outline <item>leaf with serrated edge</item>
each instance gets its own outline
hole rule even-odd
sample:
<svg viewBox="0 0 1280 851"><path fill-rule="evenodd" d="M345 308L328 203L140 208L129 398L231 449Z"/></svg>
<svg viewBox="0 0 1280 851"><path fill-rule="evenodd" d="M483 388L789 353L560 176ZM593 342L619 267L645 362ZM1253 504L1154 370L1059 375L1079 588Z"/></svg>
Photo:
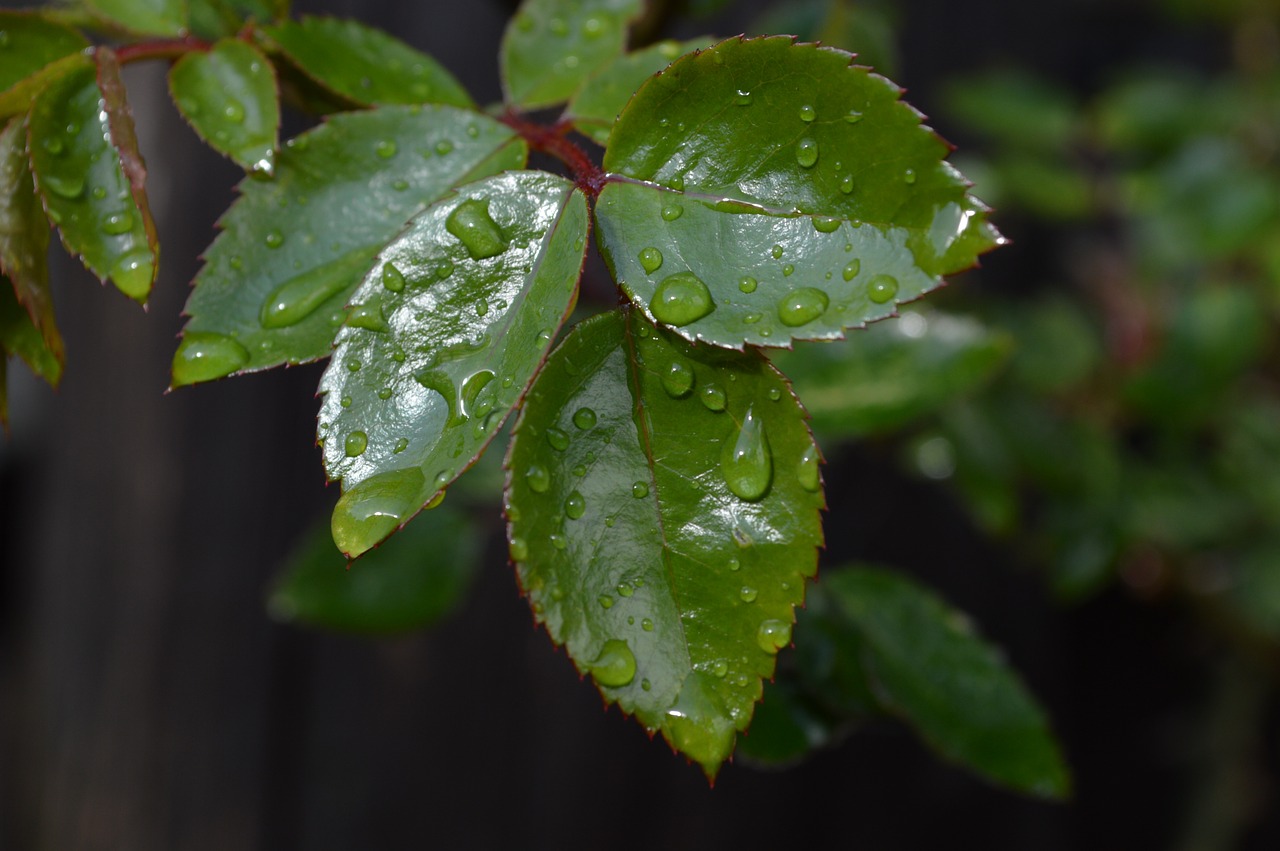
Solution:
<svg viewBox="0 0 1280 851"><path fill-rule="evenodd" d="M801 409L784 379L761 355L692 346L650 325L638 312L626 309L594 317L575 328L549 359L525 401L508 455L507 511L512 558L536 616L582 671L592 673L605 696L713 775L732 750L736 732L746 728L779 649L789 643L794 606L802 602L805 578L814 576L821 541L819 456Z"/></svg>
<svg viewBox="0 0 1280 851"><path fill-rule="evenodd" d="M0 270L11 280L17 301L26 309L32 321L40 331L46 347L61 364L64 356L63 342L56 324L49 288L47 255L50 238L50 229L40 205L29 166L26 120L14 118L0 133Z"/></svg>
<svg viewBox="0 0 1280 851"><path fill-rule="evenodd" d="M192 52L175 63L169 74L170 90L175 103L184 117L207 143L245 168L270 174L273 170L280 116L275 77L270 63L258 49L238 39L225 39L214 45L209 52Z"/></svg>
<svg viewBox="0 0 1280 851"><path fill-rule="evenodd" d="M564 115L578 130L602 145L606 144L617 117L638 88L650 77L666 67L681 55L711 45L712 39L706 37L682 42L667 40L654 44L642 50L620 56L593 75L573 97Z"/></svg>
<svg viewBox="0 0 1280 851"><path fill-rule="evenodd" d="M185 34L187 23L186 0L82 0L91 13L132 33L143 35L176 36Z"/></svg>
<svg viewBox="0 0 1280 851"><path fill-rule="evenodd" d="M223 231L209 248L185 311L191 316L174 363L174 386L290 363L300 363L328 356L350 293L369 270L378 251L402 230L406 222L457 184L523 165L528 149L508 128L478 113L446 106L394 106L337 116L280 148L273 181L247 179L240 184L241 195L219 223Z"/></svg>
<svg viewBox="0 0 1280 851"><path fill-rule="evenodd" d="M481 454L519 399L575 302L589 219L584 195L563 178L539 171L510 172L460 187L455 195L428 208L379 255L376 266L353 296L353 314L336 339L336 350L319 387L324 397L318 427L328 477L342 480L344 493L333 513L333 537L340 550L354 557L378 543L436 497Z"/></svg>
<svg viewBox="0 0 1280 851"><path fill-rule="evenodd" d="M554 105L568 100L594 72L622 53L625 46L627 25L641 12L640 0L525 0L505 31L500 52L501 76L507 103L522 110Z"/></svg>
<svg viewBox="0 0 1280 851"><path fill-rule="evenodd" d="M30 119L30 150L34 175L50 220L58 227L63 244L101 279L110 279L125 294L141 303L146 301L155 275L157 259L154 228L142 191L142 168L118 79L118 67L109 51L99 49L99 67L82 67L49 84L35 100Z"/></svg>
<svg viewBox="0 0 1280 851"><path fill-rule="evenodd" d="M863 659L880 703L915 727L926 741L940 753L997 782L1037 796L1060 798L1069 794L1069 775L1042 711L997 650L975 634L966 617L911 580L886 570L867 568L826 571L823 588L864 639Z"/></svg>
<svg viewBox="0 0 1280 851"><path fill-rule="evenodd" d="M432 58L384 32L355 21L320 17L306 17L263 29L291 62L318 84L361 105L431 103L468 107L473 105L472 99L452 75Z"/></svg>
<svg viewBox="0 0 1280 851"><path fill-rule="evenodd" d="M62 372L62 364L45 343L39 331L32 322L27 312L17 301L12 285L4 276L0 274L0 351L16 355L26 362L33 372L55 387L59 384Z"/></svg>
<svg viewBox="0 0 1280 851"><path fill-rule="evenodd" d="M24 111L49 74L43 72L56 63L61 68L67 58L77 54L89 45L86 38L74 30L31 13L0 11L0 31L3 35L0 51L0 118Z"/></svg>
<svg viewBox="0 0 1280 851"><path fill-rule="evenodd" d="M852 54L780 37L728 40L708 50L682 57L642 87L618 118L603 162L611 180L600 195L596 216L601 251L622 288L647 314L689 338L728 347L789 345L791 339L838 339L847 330L893 314L898 303L912 300L942 283L942 276L973 266L978 255L1001 242L981 203L966 192L968 184L943 158L949 149L899 97L900 90L889 81L851 63Z"/></svg>

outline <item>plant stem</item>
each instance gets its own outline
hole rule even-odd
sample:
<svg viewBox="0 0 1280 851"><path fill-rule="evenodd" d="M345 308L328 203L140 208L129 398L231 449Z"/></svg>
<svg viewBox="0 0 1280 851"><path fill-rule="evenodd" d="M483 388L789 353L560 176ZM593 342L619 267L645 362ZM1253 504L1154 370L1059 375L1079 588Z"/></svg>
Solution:
<svg viewBox="0 0 1280 851"><path fill-rule="evenodd" d="M115 50L117 58L121 65L153 59L173 59L192 52L205 52L211 48L211 44L201 39L190 37L159 40L141 42L122 46Z"/></svg>
<svg viewBox="0 0 1280 851"><path fill-rule="evenodd" d="M509 110L501 116L500 120L521 135L533 149L557 158L568 167L577 186L592 198L597 196L606 182L605 172L578 145L567 137L571 125L563 122L548 127L534 123Z"/></svg>

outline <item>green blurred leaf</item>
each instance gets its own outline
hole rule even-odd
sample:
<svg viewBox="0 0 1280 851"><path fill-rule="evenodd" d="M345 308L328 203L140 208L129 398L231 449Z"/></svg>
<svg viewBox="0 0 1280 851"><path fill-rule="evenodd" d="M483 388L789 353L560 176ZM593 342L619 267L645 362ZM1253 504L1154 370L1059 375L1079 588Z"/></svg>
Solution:
<svg viewBox="0 0 1280 851"><path fill-rule="evenodd" d="M369 270L378 251L400 232L408 220L455 185L523 165L528 149L509 129L480 114L447 106L396 106L333 117L323 125L289 142L278 153L274 180L246 179L240 186L241 196L219 222L223 231L207 251L186 310L190 318L174 362L174 386L328 356L350 292Z"/></svg>
<svg viewBox="0 0 1280 851"><path fill-rule="evenodd" d="M945 87L944 98L948 114L964 125L985 134L997 143L1029 151L1061 154L1079 138L1079 109L1068 93L1025 71L1008 69L954 82Z"/></svg>
<svg viewBox="0 0 1280 851"><path fill-rule="evenodd" d="M784 378L757 354L690 346L628 309L591 318L575 328L550 358L527 396L508 457L507 508L512 558L537 618L583 672L591 672L604 695L713 775L732 749L736 731L745 729L779 649L790 643L793 607L803 600L804 579L813 575L821 536L818 513L823 504L816 446Z"/></svg>
<svg viewBox="0 0 1280 851"><path fill-rule="evenodd" d="M270 63L258 49L239 39L225 39L215 44L210 51L189 53L173 65L169 75L170 91L179 111L207 143L248 170L257 170L269 174L273 171L280 117L275 78Z"/></svg>
<svg viewBox="0 0 1280 851"><path fill-rule="evenodd" d="M682 58L643 86L619 118L604 157L605 170L613 173L596 206L601 249L621 287L647 314L688 338L740 349L745 344L787 347L792 339L835 339L940 285L942 275L965 269L1000 240L981 203L967 194L965 180L943 160L946 144L920 124L920 114L898 100L898 87L851 64L849 53L772 37L733 40Z"/></svg>
<svg viewBox="0 0 1280 851"><path fill-rule="evenodd" d="M333 513L333 540L343 552L355 557L379 542L433 500L484 451L533 377L575 301L588 226L585 196L568 181L541 171L510 172L460 187L457 193L429 207L379 254L376 266L353 295L354 308L320 384L319 436L329 479L341 479L344 493Z"/></svg>
<svg viewBox="0 0 1280 851"><path fill-rule="evenodd" d="M352 20L308 16L301 19L263 28L265 33L294 65L319 84L357 104L441 104L463 107L472 107L474 102L453 76L432 58L384 32Z"/></svg>
<svg viewBox="0 0 1280 851"><path fill-rule="evenodd" d="M525 110L554 105L568 100L590 76L622 53L625 47L627 26L641 11L641 0L524 0L505 31L499 55L501 76L507 104Z"/></svg>
<svg viewBox="0 0 1280 851"><path fill-rule="evenodd" d="M25 309L18 302L9 280L0 274L0 348L4 353L16 355L26 362L33 372L54 387L58 385L62 372L62 363L48 347Z"/></svg>
<svg viewBox="0 0 1280 851"><path fill-rule="evenodd" d="M89 44L84 36L70 28L43 18L36 13L0 11L0 118L23 112L43 84L76 61L66 59L79 54Z"/></svg>
<svg viewBox="0 0 1280 851"><path fill-rule="evenodd" d="M888 4L849 0L789 0L772 4L765 13L754 21L749 33L784 33L796 36L800 41L815 41L855 53L859 65L867 66L888 77L895 77L900 71L899 56L889 12L893 8Z"/></svg>
<svg viewBox="0 0 1280 851"><path fill-rule="evenodd" d="M788 679L780 678L766 684L762 701L756 708L749 729L737 743L735 758L763 766L780 767L792 765L804 759L814 750L827 744L836 737L837 732L832 723L811 701L798 685Z"/></svg>
<svg viewBox="0 0 1280 851"><path fill-rule="evenodd" d="M35 100L30 119L32 168L49 218L57 227L68 251L81 257L87 268L103 280L109 278L125 295L145 303L156 275L158 246L144 190L145 173L119 75L119 66L110 50L97 49L97 68L83 66L50 83Z"/></svg>
<svg viewBox="0 0 1280 851"><path fill-rule="evenodd" d="M141 35L178 36L185 34L188 25L187 0L82 0L83 4L100 19L113 24L131 33Z"/></svg>
<svg viewBox="0 0 1280 851"><path fill-rule="evenodd" d="M187 0L192 32L196 35L210 40L234 35L241 29L246 21L251 19L259 23L267 23L287 17L289 4L286 0Z"/></svg>
<svg viewBox="0 0 1280 851"><path fill-rule="evenodd" d="M1019 386L1036 395L1058 395L1072 391L1088 380L1103 364L1104 354L1098 328L1076 303L1061 297L1051 297L1022 306L1006 315L1002 324L1015 336L1016 344L1010 371L1012 378Z"/></svg>
<svg viewBox="0 0 1280 851"><path fill-rule="evenodd" d="M470 514L444 505L425 513L390 540L351 563L334 550L327 524L314 529L290 558L267 603L273 616L284 621L344 631L367 633L395 633L428 626L450 615L463 600L478 567L483 531Z"/></svg>
<svg viewBox="0 0 1280 851"><path fill-rule="evenodd" d="M47 257L50 238L50 230L36 193L29 163L26 120L15 118L0 133L0 270L12 284L14 294L40 332L46 348L60 364L64 361L63 342L57 327L50 295Z"/></svg>

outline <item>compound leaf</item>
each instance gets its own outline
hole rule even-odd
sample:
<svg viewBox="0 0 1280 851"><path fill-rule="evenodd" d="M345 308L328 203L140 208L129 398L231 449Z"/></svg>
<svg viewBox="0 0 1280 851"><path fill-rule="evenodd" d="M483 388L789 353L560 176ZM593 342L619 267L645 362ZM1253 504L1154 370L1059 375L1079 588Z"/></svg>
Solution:
<svg viewBox="0 0 1280 851"><path fill-rule="evenodd" d="M338 115L280 148L274 180L247 179L240 184L241 195L220 222L223 231L208 250L185 311L191 316L174 361L174 387L245 371L314 360L328 355L350 293L369 270L376 255L416 213L443 196L454 185L523 165L528 149L507 127L477 113L448 106L391 106L368 111Z"/></svg>
<svg viewBox="0 0 1280 851"><path fill-rule="evenodd" d="M777 37L732 40L681 58L643 86L620 115L603 162L611 177L596 206L600 246L621 287L648 315L688 338L728 347L789 345L791 339L838 339L846 330L892 314L898 305L941 285L943 275L966 269L1001 239L986 219L986 208L966 192L968 184L944 159L948 145L920 123L918 112L898 100L901 91L887 80L852 64L850 53Z"/></svg>
<svg viewBox="0 0 1280 851"><path fill-rule="evenodd" d="M62 363L46 345L40 332L33 323L28 313L18 302L11 284L4 276L0 274L0 352L16 355L26 362L34 373L56 388L62 373Z"/></svg>
<svg viewBox="0 0 1280 851"><path fill-rule="evenodd" d="M14 294L40 332L46 348L59 363L63 362L63 343L56 325L49 287L47 258L50 230L40 205L29 166L26 120L13 118L0 134L0 270L12 284Z"/></svg>
<svg viewBox="0 0 1280 851"><path fill-rule="evenodd" d="M355 557L372 547L432 501L483 452L527 386L573 306L586 243L588 220L585 196L568 181L543 171L510 172L463 186L454 195L429 207L378 256L377 264L352 297L355 306L320 385L323 400L318 428L329 478L342 480L344 493L333 513L333 540L343 552Z"/></svg>
<svg viewBox="0 0 1280 851"><path fill-rule="evenodd" d="M131 33L142 35L177 36L184 35L188 21L186 0L84 0L84 5L97 17L118 26Z"/></svg>
<svg viewBox="0 0 1280 851"><path fill-rule="evenodd" d="M627 24L641 12L640 0L525 0L507 27L500 50L500 68L507 104L523 110L555 105L568 100L594 72L621 54L625 48Z"/></svg>
<svg viewBox="0 0 1280 851"><path fill-rule="evenodd" d="M280 116L275 77L270 63L258 49L239 39L225 39L215 44L208 52L191 52L177 62L170 71L169 86L175 103L184 117L207 143L245 168L270 174L273 170Z"/></svg>
<svg viewBox="0 0 1280 851"><path fill-rule="evenodd" d="M595 317L577 326L551 356L529 393L509 451L507 497L511 556L536 616L582 671L591 673L604 695L713 775L732 750L736 732L746 728L779 649L790 643L793 607L803 601L804 579L814 575L821 538L819 509L823 507L818 454L800 407L781 376L761 355L690 346L627 309Z"/></svg>
<svg viewBox="0 0 1280 851"><path fill-rule="evenodd" d="M32 98L47 81L74 63L88 61L82 57L75 59L88 44L84 36L69 27L47 20L33 13L2 11L0 15L0 117L5 117L25 111Z"/></svg>
<svg viewBox="0 0 1280 851"><path fill-rule="evenodd" d="M49 218L58 228L64 245L101 279L109 278L125 295L145 303L156 274L158 249L154 226L144 192L145 173L114 54L99 47L96 66L80 67L51 82L36 98L30 118L31 158L33 170Z"/></svg>
<svg viewBox="0 0 1280 851"><path fill-rule="evenodd" d="M306 17L263 28L266 34L293 64L314 81L333 92L361 105L433 103L465 107L473 107L473 101L455 78L432 58L384 32L355 21L321 17Z"/></svg>

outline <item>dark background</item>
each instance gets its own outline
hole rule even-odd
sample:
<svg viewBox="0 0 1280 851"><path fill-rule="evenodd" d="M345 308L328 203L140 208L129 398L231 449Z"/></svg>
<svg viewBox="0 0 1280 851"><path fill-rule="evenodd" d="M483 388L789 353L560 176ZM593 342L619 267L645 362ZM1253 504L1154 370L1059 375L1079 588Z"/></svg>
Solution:
<svg viewBox="0 0 1280 851"><path fill-rule="evenodd" d="M923 577L982 624L1047 706L1076 775L1076 798L1062 806L1025 800L940 763L900 726L877 722L797 769L772 773L729 764L711 790L700 772L611 710L534 625L504 557L495 498L484 568L468 601L446 624L422 634L388 641L335 636L274 624L263 607L266 590L283 557L338 495L326 486L313 436L318 364L164 393L186 293L218 214L231 202L237 171L201 146L167 103L161 66L131 67L127 75L164 250L160 281L146 313L58 253L54 292L69 355L63 386L54 394L15 366L11 383L13 432L0 449L0 849L267 849L788 847L1050 849L1280 848L1280 795L1255 777L1242 778L1238 800L1257 814L1236 845L1189 846L1180 837L1226 753L1256 751L1278 776L1275 700L1259 702L1272 720L1209 741L1203 718L1221 711L1222 653L1173 610L1145 605L1118 588L1070 610L1055 605L1032 573L979 536L941 490L907 479L874 447L830 450L827 565L862 557L892 563ZM1211 68L1221 58L1193 30L1154 24L1151 6L1132 0L1025 2L914 0L899 5L904 85L926 113L948 77L1006 63L1027 64L1089 93L1121 62L1173 56ZM296 12L328 11L378 24L441 60L484 102L498 98L495 50L510 6L494 0L461 3L351 2L296 2ZM988 258L982 285L1017 286L1027 271L1054 262L1020 242ZM677 34L743 32L763 3L738 3L713 22L682 24ZM914 525L919 515L944 520L926 529Z"/></svg>

